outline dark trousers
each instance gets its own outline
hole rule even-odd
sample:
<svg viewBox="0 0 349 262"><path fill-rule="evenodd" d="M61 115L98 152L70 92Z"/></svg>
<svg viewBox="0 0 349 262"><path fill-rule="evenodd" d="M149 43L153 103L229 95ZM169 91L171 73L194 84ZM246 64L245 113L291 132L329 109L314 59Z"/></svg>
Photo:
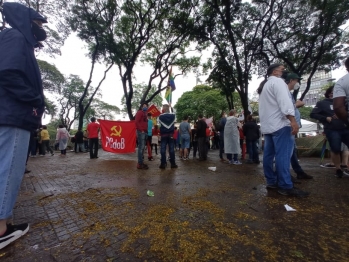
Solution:
<svg viewBox="0 0 349 262"><path fill-rule="evenodd" d="M166 157L166 151L168 145L170 157L170 161L171 165L176 165L175 160L174 145L175 145L174 141L175 141L172 137L168 136L162 136L161 139L161 146L160 150L161 156L161 163L162 165L166 165L167 162Z"/></svg>
<svg viewBox="0 0 349 262"><path fill-rule="evenodd" d="M151 149L152 151L154 146L155 147L155 151L156 155L158 154L157 151L157 144L151 144Z"/></svg>
<svg viewBox="0 0 349 262"><path fill-rule="evenodd" d="M199 156L200 160L206 160L207 158L207 152L208 150L206 141L206 137L199 137L198 140L198 144Z"/></svg>
<svg viewBox="0 0 349 262"><path fill-rule="evenodd" d="M298 174L298 173L302 173L304 172L300 165L299 164L298 158L297 156L297 152L296 143L293 151L293 152L291 156L291 164L292 168L294 171L294 172Z"/></svg>
<svg viewBox="0 0 349 262"><path fill-rule="evenodd" d="M219 155L220 159L224 159L223 155L224 151L224 139L221 139L220 137L219 142Z"/></svg>
<svg viewBox="0 0 349 262"><path fill-rule="evenodd" d="M88 150L89 149L88 144L88 140L84 140L84 144L85 150Z"/></svg>
<svg viewBox="0 0 349 262"><path fill-rule="evenodd" d="M90 138L89 141L90 156L91 160L93 158L97 158L98 156L98 138Z"/></svg>
<svg viewBox="0 0 349 262"><path fill-rule="evenodd" d="M192 143L193 151L193 156L195 159L198 149L198 142L197 141L193 141Z"/></svg>
<svg viewBox="0 0 349 262"><path fill-rule="evenodd" d="M42 140L42 154L45 155L46 151L49 151L52 155L53 153L52 147L51 149L49 142L50 144L50 140Z"/></svg>
<svg viewBox="0 0 349 262"><path fill-rule="evenodd" d="M37 147L37 139L33 139L35 138L31 139L30 140L30 153L33 157L34 156L36 155Z"/></svg>
<svg viewBox="0 0 349 262"><path fill-rule="evenodd" d="M254 162L259 162L259 156L258 152L257 143L258 140L246 140L247 151L249 155L249 161Z"/></svg>

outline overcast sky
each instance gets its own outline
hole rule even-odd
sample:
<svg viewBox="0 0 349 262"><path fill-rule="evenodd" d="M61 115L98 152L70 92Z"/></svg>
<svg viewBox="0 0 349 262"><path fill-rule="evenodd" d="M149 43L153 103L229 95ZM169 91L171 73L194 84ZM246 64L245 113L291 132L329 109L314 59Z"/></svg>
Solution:
<svg viewBox="0 0 349 262"><path fill-rule="evenodd" d="M54 58L50 58L41 51L37 54L37 58L40 59L45 60L56 65L60 72L67 76L74 74L79 76L86 82L89 76L91 65L91 61L86 55L87 51L83 42L74 35L71 35L66 41L61 50L62 55ZM123 91L121 81L116 67L114 66L108 73L106 79L101 86L102 96L102 100L110 104L116 105L121 108L121 99L123 95ZM186 76L177 76L175 80L176 89L173 93L173 104L175 104L182 94L186 91L190 91L196 84L196 76L191 73ZM151 68L144 66L138 66L134 71L135 78L134 83L147 83L151 72ZM92 85L96 86L102 78L106 65L98 64L95 69L92 81ZM262 79L258 78L257 76L253 76L252 80L249 84L249 96L251 97L257 88ZM332 74L333 78L338 79L347 73L343 65L338 69L333 71ZM201 62L204 62L211 53L207 52L203 54ZM200 78L203 82L208 77L206 76L201 76ZM174 74L180 73L173 67ZM46 123L50 121L50 119L43 119Z"/></svg>

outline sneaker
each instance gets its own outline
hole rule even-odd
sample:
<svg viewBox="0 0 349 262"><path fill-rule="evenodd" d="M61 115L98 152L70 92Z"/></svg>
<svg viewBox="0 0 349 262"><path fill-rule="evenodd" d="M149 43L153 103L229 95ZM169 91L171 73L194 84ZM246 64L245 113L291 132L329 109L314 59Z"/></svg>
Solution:
<svg viewBox="0 0 349 262"><path fill-rule="evenodd" d="M335 176L338 178L342 178L344 173L343 172L341 169L337 169L336 172Z"/></svg>
<svg viewBox="0 0 349 262"><path fill-rule="evenodd" d="M320 167L327 168L335 168L335 165L329 164L331 163L328 163L320 165Z"/></svg>
<svg viewBox="0 0 349 262"><path fill-rule="evenodd" d="M301 182L297 181L296 178L294 178L291 174L291 180L293 184L301 184Z"/></svg>
<svg viewBox="0 0 349 262"><path fill-rule="evenodd" d="M241 162L237 160L238 161L234 161L233 164L236 165L241 165L242 163Z"/></svg>
<svg viewBox="0 0 349 262"><path fill-rule="evenodd" d="M309 195L309 192L306 192L301 190L294 187L290 189L278 189L278 193L282 195L289 196L301 197L305 197Z"/></svg>
<svg viewBox="0 0 349 262"><path fill-rule="evenodd" d="M165 164L160 164L159 168L161 169L165 169L167 165Z"/></svg>
<svg viewBox="0 0 349 262"><path fill-rule="evenodd" d="M143 163L144 164L137 164L137 169L148 169L149 167L147 165Z"/></svg>
<svg viewBox="0 0 349 262"><path fill-rule="evenodd" d="M266 189L271 190L277 189L278 188L277 184L267 184Z"/></svg>
<svg viewBox="0 0 349 262"><path fill-rule="evenodd" d="M185 161L189 159L186 157L184 157L183 160L185 160Z"/></svg>
<svg viewBox="0 0 349 262"><path fill-rule="evenodd" d="M45 155L42 154L39 156L43 157Z"/></svg>
<svg viewBox="0 0 349 262"><path fill-rule="evenodd" d="M299 172L301 173L297 173L297 179L313 179L313 176L311 176L307 174L304 172Z"/></svg>
<svg viewBox="0 0 349 262"><path fill-rule="evenodd" d="M174 164L171 164L171 168L178 168L178 165Z"/></svg>
<svg viewBox="0 0 349 262"><path fill-rule="evenodd" d="M19 238L27 233L29 229L29 224L26 223L24 224L15 225L7 224L7 229L4 235L0 236L0 249L1 249L8 245Z"/></svg>

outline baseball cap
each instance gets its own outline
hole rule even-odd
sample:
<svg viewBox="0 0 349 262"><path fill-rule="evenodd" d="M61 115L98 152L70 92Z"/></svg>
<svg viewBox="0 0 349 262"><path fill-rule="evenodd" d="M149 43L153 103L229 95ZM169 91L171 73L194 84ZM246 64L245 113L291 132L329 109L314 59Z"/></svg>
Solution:
<svg viewBox="0 0 349 262"><path fill-rule="evenodd" d="M286 80L287 82L291 80L292 79L297 79L301 80L302 78L298 75L294 73L289 73L286 78Z"/></svg>

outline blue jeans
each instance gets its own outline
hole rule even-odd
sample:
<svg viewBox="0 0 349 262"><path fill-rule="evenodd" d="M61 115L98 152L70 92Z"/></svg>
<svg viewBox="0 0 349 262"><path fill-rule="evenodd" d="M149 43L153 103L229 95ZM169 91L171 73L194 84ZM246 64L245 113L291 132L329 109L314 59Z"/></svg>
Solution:
<svg viewBox="0 0 349 262"><path fill-rule="evenodd" d="M300 165L299 164L298 158L297 156L296 143L294 143L294 148L291 158L291 164L292 168L294 171L294 172L298 174L298 173L302 173L304 172Z"/></svg>
<svg viewBox="0 0 349 262"><path fill-rule="evenodd" d="M247 140L246 138L246 142L247 152L249 155L249 159L250 161L259 162L259 158L257 144L257 140Z"/></svg>
<svg viewBox="0 0 349 262"><path fill-rule="evenodd" d="M291 128L289 125L278 130L271 134L264 134L264 147L263 164L264 174L269 185L278 185L279 188L284 189L289 189L293 188L293 183L291 182L290 167L290 162L291 156L293 152L294 146L294 137L291 133ZM275 172L273 165L274 157L275 159Z"/></svg>
<svg viewBox="0 0 349 262"><path fill-rule="evenodd" d="M26 130L15 127L5 126L0 126L0 220L7 219L12 216L12 211L15 204L16 200L24 173L27 156L30 137L30 132Z"/></svg>
<svg viewBox="0 0 349 262"><path fill-rule="evenodd" d="M143 164L143 159L144 151L146 140L148 136L147 132L143 132L143 134L141 131L137 130L137 134L138 150L138 164Z"/></svg>
<svg viewBox="0 0 349 262"><path fill-rule="evenodd" d="M169 136L162 136L161 139L161 164L165 164L164 165L167 163L166 158L166 154L167 144L169 148L170 158L171 165L174 165L175 163L175 158L174 147L175 143L173 137Z"/></svg>

